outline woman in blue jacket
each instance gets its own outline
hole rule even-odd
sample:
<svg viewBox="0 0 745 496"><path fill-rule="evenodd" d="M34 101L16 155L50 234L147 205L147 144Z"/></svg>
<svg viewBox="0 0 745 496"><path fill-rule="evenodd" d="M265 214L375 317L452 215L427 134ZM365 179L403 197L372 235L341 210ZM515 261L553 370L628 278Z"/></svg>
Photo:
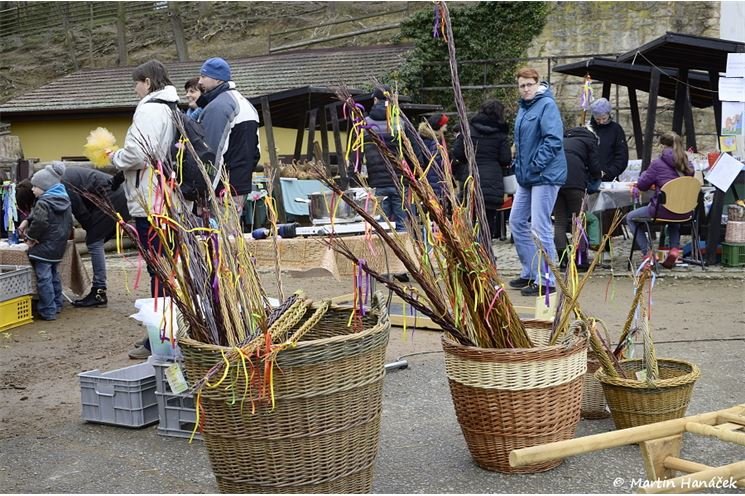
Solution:
<svg viewBox="0 0 745 496"><path fill-rule="evenodd" d="M511 288L520 289L523 296L531 296L555 291L553 277L544 264L540 267L536 243L533 238L534 233L551 259L556 263L557 257L554 242L551 214L560 188L566 180L567 166L563 148L563 125L559 110L547 83L539 83L539 74L534 68L524 67L517 72L517 80L521 98L514 128L515 160L515 173L518 185L510 215L510 227L521 266L520 277L509 282Z"/></svg>

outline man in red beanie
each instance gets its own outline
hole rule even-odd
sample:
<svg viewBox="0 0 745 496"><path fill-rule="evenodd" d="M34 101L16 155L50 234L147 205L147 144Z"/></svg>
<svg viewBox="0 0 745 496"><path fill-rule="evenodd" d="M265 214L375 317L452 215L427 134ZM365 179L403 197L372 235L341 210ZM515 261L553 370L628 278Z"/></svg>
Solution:
<svg viewBox="0 0 745 496"><path fill-rule="evenodd" d="M205 61L200 72L199 85L203 93L196 104L204 109L199 119L205 131L205 141L215 151L217 174L212 185L219 194L225 187L220 180L223 168L228 170L231 194L240 217L245 200L245 195L252 190L252 175L260 157L258 128L259 120L257 110L236 89L235 83L231 79L231 70L229 64L221 58L215 57Z"/></svg>

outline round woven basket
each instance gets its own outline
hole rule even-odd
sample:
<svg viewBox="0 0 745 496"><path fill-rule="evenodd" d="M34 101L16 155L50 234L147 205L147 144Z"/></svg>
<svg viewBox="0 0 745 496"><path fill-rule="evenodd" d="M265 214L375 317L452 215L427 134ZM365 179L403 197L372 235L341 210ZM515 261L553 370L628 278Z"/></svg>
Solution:
<svg viewBox="0 0 745 496"><path fill-rule="evenodd" d="M446 371L457 418L474 461L482 468L507 473L532 473L548 470L560 464L560 460L516 468L509 466L509 455L512 450L572 438L579 419L584 374L587 366L587 342L585 338L570 336L565 344L522 349L488 349L464 346L443 336L442 343L445 354ZM525 322L531 336L548 336L550 324L538 321Z"/></svg>
<svg viewBox="0 0 745 496"><path fill-rule="evenodd" d="M651 383L617 377L609 377L601 368L595 373L595 377L602 385L616 428L621 429L684 417L687 409L695 382L700 374L699 368L694 364L682 360L664 359L657 359L660 379ZM623 360L621 365L627 376L634 377L636 372L645 368L641 359Z"/></svg>
<svg viewBox="0 0 745 496"><path fill-rule="evenodd" d="M587 371L584 376L583 383L583 391L581 409L581 417L589 420L602 419L610 417L610 413L607 408L604 392L601 384L594 376L595 372L600 368L600 363L596 358L594 353L588 349L588 354Z"/></svg>
<svg viewBox="0 0 745 496"><path fill-rule="evenodd" d="M382 304L364 317L362 329L358 332L347 326L350 310L332 306L313 329L293 348L278 353L273 372L274 408L265 401L252 403L250 398L241 398L246 387L244 374L236 367L230 367L235 373L226 380L233 387L203 388L201 396L201 428L210 461L220 491L226 493L367 493L371 491L373 466L378 452L385 352L391 323ZM180 340L187 376L191 380L204 377L210 368L222 359L222 352L230 349L199 343L188 338ZM255 367L251 383L254 389L263 382L263 363ZM309 309L299 325L312 315L314 309Z"/></svg>
<svg viewBox="0 0 745 496"><path fill-rule="evenodd" d="M745 243L745 221L738 221L728 220L726 225L725 238L725 242L735 244L741 244Z"/></svg>

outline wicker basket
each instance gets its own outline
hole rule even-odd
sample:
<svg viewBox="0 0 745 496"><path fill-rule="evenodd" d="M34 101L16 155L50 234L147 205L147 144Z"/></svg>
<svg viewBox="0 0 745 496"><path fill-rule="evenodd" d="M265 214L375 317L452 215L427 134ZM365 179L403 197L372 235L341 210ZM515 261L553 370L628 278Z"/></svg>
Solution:
<svg viewBox="0 0 745 496"><path fill-rule="evenodd" d="M594 376L595 372L600 368L600 363L597 359L592 351L588 349L588 354L587 371L584 376L583 387L583 392L581 408L581 417L585 419L602 419L610 417L610 413L607 406L603 389L601 384Z"/></svg>
<svg viewBox="0 0 745 496"><path fill-rule="evenodd" d="M507 473L532 473L548 470L560 464L559 460L517 468L510 467L509 454L512 450L572 438L579 420L583 381L587 363L587 340L572 335L566 344L525 349L488 349L463 346L443 336L442 344L445 352L446 369L457 418L474 461L482 468ZM547 337L549 324L530 320L525 326L534 328L529 334L535 336L535 329Z"/></svg>
<svg viewBox="0 0 745 496"><path fill-rule="evenodd" d="M694 364L682 360L664 359L657 359L661 379L650 384L632 379L625 379L618 377L608 377L601 368L594 375L602 385L616 428L621 429L684 417L690 399L694 384L700 374L699 368ZM630 377L645 367L641 359L621 361L621 366Z"/></svg>
<svg viewBox="0 0 745 496"><path fill-rule="evenodd" d="M733 244L741 244L745 243L745 221L736 221L728 220L726 225L725 238L725 242Z"/></svg>
<svg viewBox="0 0 745 496"><path fill-rule="evenodd" d="M356 332L346 326L350 310L332 306L319 322L295 347L278 353L273 375L275 409L265 402L257 403L255 414L249 399L242 403L240 393L234 395L233 391L244 391L245 382L243 374L231 377L236 386L232 390L203 388L201 426L211 465L221 492L230 493L370 493L372 484L372 470L378 452L385 351L390 329L388 315L381 303L363 318L363 330ZM188 378L202 378L214 364L222 360L220 351L227 349L182 338L180 343ZM261 365L251 383L261 384ZM309 308L301 324L313 313Z"/></svg>

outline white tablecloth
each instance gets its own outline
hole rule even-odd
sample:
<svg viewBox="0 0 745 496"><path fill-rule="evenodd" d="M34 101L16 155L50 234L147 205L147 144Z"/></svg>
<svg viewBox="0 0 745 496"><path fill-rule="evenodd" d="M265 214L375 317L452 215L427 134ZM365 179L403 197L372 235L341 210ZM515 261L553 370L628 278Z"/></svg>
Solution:
<svg viewBox="0 0 745 496"><path fill-rule="evenodd" d="M630 187L631 183L607 182L602 182L600 192L588 196L588 211L592 212L615 209L634 205L635 200L632 194ZM652 196L652 192L641 192L641 201L639 205L647 203Z"/></svg>

